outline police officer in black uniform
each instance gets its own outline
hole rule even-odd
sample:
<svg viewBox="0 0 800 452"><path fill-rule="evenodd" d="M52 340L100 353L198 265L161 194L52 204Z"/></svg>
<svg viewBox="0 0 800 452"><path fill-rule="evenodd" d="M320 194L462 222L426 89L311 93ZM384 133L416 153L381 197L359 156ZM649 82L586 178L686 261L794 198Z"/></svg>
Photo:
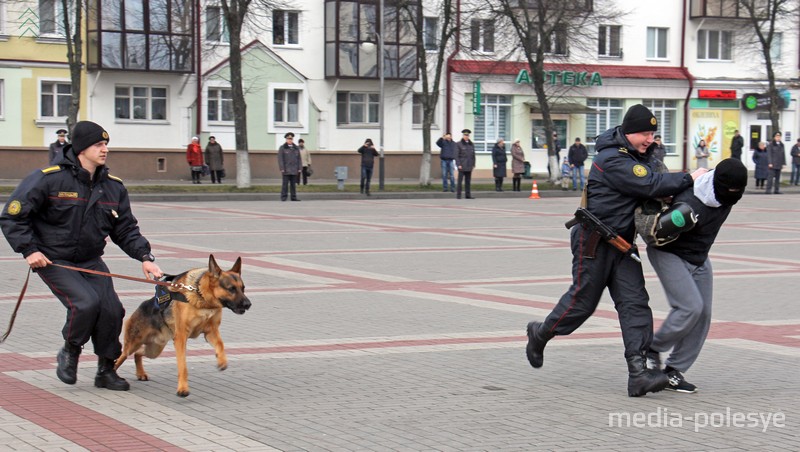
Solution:
<svg viewBox="0 0 800 452"><path fill-rule="evenodd" d="M604 289L608 288L618 313L629 371L628 390L629 396L641 396L648 392L661 391L669 382L662 372L647 369L645 355L653 338L653 322L641 265L606 242L592 238L593 233L579 224L571 228L572 269L573 283L544 322L530 322L527 327L528 341L526 352L530 364L535 368L543 366L543 350L548 340L557 335L568 335L585 322L596 309ZM657 120L650 110L642 105L635 105L626 112L622 125L608 130L596 139L596 154L589 175L586 190L586 209L631 244L635 242L634 208L644 199L665 197L674 195L693 185L693 180L707 170L699 170L692 174L676 173L657 173L650 170L648 146L653 142L655 132L658 128Z"/></svg>
<svg viewBox="0 0 800 452"><path fill-rule="evenodd" d="M162 272L154 262L149 243L140 233L137 221L131 211L127 192L121 180L111 175L105 165L109 135L101 126L89 121L81 121L74 125L71 142L53 166L35 172L26 177L12 194L0 217L0 227L14 251L20 253L67 309L67 317L62 332L65 342L57 357L57 377L66 384L74 384L77 379L77 366L82 347L91 339L95 353L99 358L95 386L116 390L129 390L129 383L118 376L114 369L114 362L121 352L119 337L123 323L124 309L114 289L111 278L61 268L49 264L59 264L106 272L108 268L101 258L108 237L132 258L142 261L142 269L146 277L162 277Z"/></svg>

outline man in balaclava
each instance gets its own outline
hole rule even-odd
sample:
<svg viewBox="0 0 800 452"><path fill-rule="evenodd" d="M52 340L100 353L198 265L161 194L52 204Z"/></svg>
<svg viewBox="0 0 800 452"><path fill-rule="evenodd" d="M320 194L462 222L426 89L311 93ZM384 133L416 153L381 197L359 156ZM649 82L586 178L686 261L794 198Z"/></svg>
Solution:
<svg viewBox="0 0 800 452"><path fill-rule="evenodd" d="M671 308L667 317L655 335L648 356L648 366L660 369L660 353L672 350L665 362L664 372L669 378L667 389L683 393L694 393L698 388L684 379L683 373L687 371L698 357L708 333L711 321L713 276L712 267L708 254L722 225L735 205L744 193L748 175L747 169L739 159L729 158L720 162L715 169L699 177L693 186L674 197L673 203L682 202L688 204L694 212L697 222L693 228L680 234L676 240L661 246L648 246L647 255L660 280Z"/></svg>
<svg viewBox="0 0 800 452"><path fill-rule="evenodd" d="M646 356L653 337L653 320L641 264L600 238L597 232L578 224L571 228L571 239L573 283L543 322L530 322L527 327L528 340L526 355L532 367L538 368L543 366L543 353L546 343L555 336L570 334L584 323L595 310L607 287L618 312L628 370L628 396L637 397L664 389L668 383L667 377L659 371L646 369ZM629 243L634 243L635 229L633 212L642 199L674 196L692 186L696 178L708 170L698 170L691 174L654 172L649 168L650 152L649 147L658 128L658 120L648 108L640 104L631 107L626 113L621 125L607 130L596 139L596 154L589 174L583 207Z"/></svg>

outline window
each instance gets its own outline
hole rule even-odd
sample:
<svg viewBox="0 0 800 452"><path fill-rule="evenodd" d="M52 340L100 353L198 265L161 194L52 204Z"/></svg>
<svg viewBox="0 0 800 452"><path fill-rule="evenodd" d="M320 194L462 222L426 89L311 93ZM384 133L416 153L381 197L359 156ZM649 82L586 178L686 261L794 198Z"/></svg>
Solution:
<svg viewBox="0 0 800 452"><path fill-rule="evenodd" d="M667 153L671 154L676 152L676 132L677 102L674 100L646 99L641 103L652 111L658 122L658 129L654 134L662 136L662 143L665 147Z"/></svg>
<svg viewBox="0 0 800 452"><path fill-rule="evenodd" d="M565 26L559 25L554 27L548 39L542 41L544 53L558 55L567 55L567 31Z"/></svg>
<svg viewBox="0 0 800 452"><path fill-rule="evenodd" d="M622 50L620 46L621 40L621 26L609 25L599 25L598 42L598 55L612 57L622 57Z"/></svg>
<svg viewBox="0 0 800 452"><path fill-rule="evenodd" d="M4 118L4 104L5 106L4 97L4 80L0 78L0 119ZM0 7L2 7L2 4L0 4Z"/></svg>
<svg viewBox="0 0 800 452"><path fill-rule="evenodd" d="M68 110L71 100L71 83L67 82L42 81L41 85L40 106L40 118L59 118L68 116Z"/></svg>
<svg viewBox="0 0 800 452"><path fill-rule="evenodd" d="M325 77L375 79L379 78L378 67L380 41L376 33L381 32L384 51L380 57L383 62L383 75L388 80L418 80L417 51L417 34L412 24L422 24L420 0L388 1L384 4L383 16L384 22L383 30L378 30L377 24L380 17L379 4L373 0L325 0Z"/></svg>
<svg viewBox="0 0 800 452"><path fill-rule="evenodd" d="M494 22L490 19L473 19L471 22L471 50L476 51L490 53L494 52Z"/></svg>
<svg viewBox="0 0 800 452"><path fill-rule="evenodd" d="M647 58L654 59L667 59L667 46L668 28L659 28L647 27Z"/></svg>
<svg viewBox="0 0 800 452"><path fill-rule="evenodd" d="M273 44L278 45L295 45L299 44L299 12L276 10L273 13Z"/></svg>
<svg viewBox="0 0 800 452"><path fill-rule="evenodd" d="M117 70L150 71L181 73L190 73L194 71L195 27L199 18L195 16L196 2L192 0L87 0L89 13L87 17L87 67L91 70L112 69ZM217 28L221 40L225 30ZM54 0L59 4L62 0Z"/></svg>
<svg viewBox="0 0 800 452"><path fill-rule="evenodd" d="M229 36L222 10L219 6L210 6L206 8L206 40L212 42L229 42Z"/></svg>
<svg viewBox="0 0 800 452"><path fill-rule="evenodd" d="M732 33L728 31L710 30L698 30L698 60L723 60L727 61L731 60Z"/></svg>
<svg viewBox="0 0 800 452"><path fill-rule="evenodd" d="M292 90L274 90L274 122L277 124L299 124L299 111L300 91Z"/></svg>
<svg viewBox="0 0 800 452"><path fill-rule="evenodd" d="M373 124L377 125L379 121L379 93L349 92L337 92L337 93L337 124Z"/></svg>
<svg viewBox="0 0 800 452"><path fill-rule="evenodd" d="M64 36L63 11L62 2L59 0L39 0L39 36L52 35Z"/></svg>
<svg viewBox="0 0 800 452"><path fill-rule="evenodd" d="M414 93L412 97L412 125L418 126L422 125L423 121L424 112L423 103L423 94Z"/></svg>
<svg viewBox="0 0 800 452"><path fill-rule="evenodd" d="M778 62L781 60L782 38L782 33L778 32L773 34L773 39L771 43L770 54L771 60L774 62Z"/></svg>
<svg viewBox="0 0 800 452"><path fill-rule="evenodd" d="M438 17L424 17L423 22L423 39L424 47L426 51L434 51L438 49Z"/></svg>
<svg viewBox="0 0 800 452"><path fill-rule="evenodd" d="M232 103L232 90L229 88L208 88L208 97L207 118L209 122L217 122L221 121L226 122L232 122L234 118Z"/></svg>
<svg viewBox="0 0 800 452"><path fill-rule="evenodd" d="M587 106L598 111L598 114L586 114L586 131L587 141L586 145L590 152L594 152L594 141L596 137L610 128L621 124L623 116L622 100L618 99L605 99L589 98L587 101Z"/></svg>
<svg viewBox="0 0 800 452"><path fill-rule="evenodd" d="M163 87L133 86L115 86L115 117L118 119L139 121L158 120L166 120L167 116L167 88Z"/></svg>
<svg viewBox="0 0 800 452"><path fill-rule="evenodd" d="M511 107L510 96L492 95L486 95L482 97L482 114L474 117L474 132L473 139L476 151L491 151L494 145L499 138L510 139Z"/></svg>

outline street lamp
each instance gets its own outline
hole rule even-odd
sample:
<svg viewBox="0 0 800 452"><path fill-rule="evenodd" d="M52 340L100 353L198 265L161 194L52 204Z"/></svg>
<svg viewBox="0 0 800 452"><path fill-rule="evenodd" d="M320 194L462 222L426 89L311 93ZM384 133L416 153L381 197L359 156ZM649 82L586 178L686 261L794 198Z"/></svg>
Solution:
<svg viewBox="0 0 800 452"><path fill-rule="evenodd" d="M377 68L379 76L379 190L383 192L385 185L384 143L384 41L382 36L382 32L384 28L384 0L379 0L379 8L378 29L374 31L378 44L378 51ZM373 44L369 42L364 42L361 45L364 50L370 48Z"/></svg>

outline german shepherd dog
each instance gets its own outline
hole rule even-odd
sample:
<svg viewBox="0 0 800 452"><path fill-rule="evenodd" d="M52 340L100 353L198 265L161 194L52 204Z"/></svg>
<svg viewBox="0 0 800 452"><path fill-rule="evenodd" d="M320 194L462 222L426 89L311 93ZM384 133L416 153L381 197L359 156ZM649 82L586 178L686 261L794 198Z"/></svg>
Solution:
<svg viewBox="0 0 800 452"><path fill-rule="evenodd" d="M238 314L243 314L251 307L251 302L244 293L244 284L241 278L241 258L238 258L230 270L223 272L211 254L207 268L197 268L174 277L173 283L195 286L195 291L165 292L167 302L158 303L165 298L157 296L143 302L124 324L125 337L122 353L115 363L115 369L119 368L129 355L134 354L137 380L145 382L149 379L142 362L143 355L153 359L159 356L169 340L173 340L177 360L178 374L177 396L184 397L190 395L186 359L186 347L188 338L197 338L202 332L207 341L214 347L219 371L227 369L227 359L219 330L223 306Z"/></svg>

